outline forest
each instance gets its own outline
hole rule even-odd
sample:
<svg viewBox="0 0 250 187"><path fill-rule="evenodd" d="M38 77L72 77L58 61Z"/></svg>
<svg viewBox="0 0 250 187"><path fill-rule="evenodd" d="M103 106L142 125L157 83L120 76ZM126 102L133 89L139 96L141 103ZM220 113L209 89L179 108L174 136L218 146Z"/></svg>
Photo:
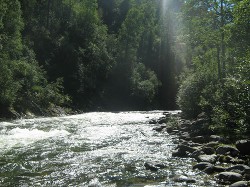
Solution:
<svg viewBox="0 0 250 187"><path fill-rule="evenodd" d="M155 109L168 110L181 109L186 118L195 118L201 113L206 113L211 121L211 129L227 135L246 136L250 135L250 92L249 88L250 80L250 0L107 0L0 0L0 118L11 117L15 114L22 114L33 113L37 115L49 115L54 108L61 107L68 110L77 111L110 111L133 110L150 110Z"/></svg>

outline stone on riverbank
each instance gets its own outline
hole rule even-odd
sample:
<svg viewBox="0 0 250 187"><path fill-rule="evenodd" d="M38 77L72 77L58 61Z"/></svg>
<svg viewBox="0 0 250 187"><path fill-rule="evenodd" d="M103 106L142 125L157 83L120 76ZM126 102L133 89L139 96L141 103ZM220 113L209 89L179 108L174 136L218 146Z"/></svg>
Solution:
<svg viewBox="0 0 250 187"><path fill-rule="evenodd" d="M213 154L214 155L199 155L197 159L198 162L207 162L215 164L213 163L215 163L217 159L217 155Z"/></svg>
<svg viewBox="0 0 250 187"><path fill-rule="evenodd" d="M179 176L176 176L173 180L174 182L178 182L183 183L181 182L191 183L195 183L197 182L193 179L183 175Z"/></svg>
<svg viewBox="0 0 250 187"><path fill-rule="evenodd" d="M241 154L246 155L250 155L250 140L240 140L236 142L236 147L240 152Z"/></svg>
<svg viewBox="0 0 250 187"><path fill-rule="evenodd" d="M167 127L166 124L164 125L158 126L153 128L153 130L158 131L156 132L160 132Z"/></svg>
<svg viewBox="0 0 250 187"><path fill-rule="evenodd" d="M241 181L243 177L242 176L241 174L233 172L223 172L219 173L217 176L216 174L216 178L218 178L220 183L225 184L231 184L238 181Z"/></svg>
<svg viewBox="0 0 250 187"><path fill-rule="evenodd" d="M227 143L229 141L224 138L220 136L216 135L212 135L208 138L209 142Z"/></svg>
<svg viewBox="0 0 250 187"><path fill-rule="evenodd" d="M250 182L244 181L239 181L235 183L234 183L228 187L249 187L250 186Z"/></svg>
<svg viewBox="0 0 250 187"><path fill-rule="evenodd" d="M193 169L204 170L205 168L213 166L211 163L207 162L201 162L193 166Z"/></svg>
<svg viewBox="0 0 250 187"><path fill-rule="evenodd" d="M204 169L203 172L208 173L206 174L211 174L221 172L223 172L227 169L221 166L212 166L214 165L210 166Z"/></svg>
<svg viewBox="0 0 250 187"><path fill-rule="evenodd" d="M219 147L216 149L216 154L225 155L229 155L233 157L234 157L238 156L239 152L240 151L236 148L228 145L224 145Z"/></svg>
<svg viewBox="0 0 250 187"><path fill-rule="evenodd" d="M146 169L146 170L157 171L159 170L157 169L161 169L166 168L166 165L162 163L150 162L146 162L144 165Z"/></svg>
<svg viewBox="0 0 250 187"><path fill-rule="evenodd" d="M210 155L215 154L215 149L211 147L204 147L200 149L202 150L201 151L205 153L206 155Z"/></svg>
<svg viewBox="0 0 250 187"><path fill-rule="evenodd" d="M226 172L227 171L231 171L236 172L242 174L244 174L248 171L250 171L250 167L246 165L242 164L238 164L240 165L237 165L227 168Z"/></svg>

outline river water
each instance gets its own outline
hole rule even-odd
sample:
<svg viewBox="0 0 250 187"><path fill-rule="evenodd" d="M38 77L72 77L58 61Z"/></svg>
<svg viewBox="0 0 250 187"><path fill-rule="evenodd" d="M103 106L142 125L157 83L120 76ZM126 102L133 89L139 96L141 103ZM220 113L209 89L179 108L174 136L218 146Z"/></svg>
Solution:
<svg viewBox="0 0 250 187"><path fill-rule="evenodd" d="M193 159L187 159L173 158L171 154L176 145L172 142L177 138L166 133L160 133L152 130L156 125L149 124L150 120L159 118L163 116L163 111L151 111L149 112L121 112L117 113L105 112L96 112L64 117L25 119L8 122L0 122L0 186L86 186L97 187L102 186L121 187L125 186L138 187L145 186L149 187L174 186L213 186L213 183L202 174L192 170ZM153 162L165 164L166 168L153 172L144 168L144 162ZM186 175L197 180L195 184L178 183L174 182L173 178L178 175Z"/></svg>

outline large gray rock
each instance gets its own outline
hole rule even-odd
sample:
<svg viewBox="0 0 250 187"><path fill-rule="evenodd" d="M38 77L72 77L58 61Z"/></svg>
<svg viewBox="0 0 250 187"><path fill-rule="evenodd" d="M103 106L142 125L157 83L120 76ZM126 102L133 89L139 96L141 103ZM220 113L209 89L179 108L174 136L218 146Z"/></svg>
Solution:
<svg viewBox="0 0 250 187"><path fill-rule="evenodd" d="M216 135L212 135L209 137L209 141L212 142L226 143L228 142L226 139L220 136Z"/></svg>
<svg viewBox="0 0 250 187"><path fill-rule="evenodd" d="M250 155L250 140L240 140L236 142L236 146L238 150L239 150L241 154L246 155Z"/></svg>
<svg viewBox="0 0 250 187"><path fill-rule="evenodd" d="M215 154L215 149L211 147L204 147L200 150L203 151L205 154L210 155Z"/></svg>
<svg viewBox="0 0 250 187"><path fill-rule="evenodd" d="M146 169L147 170L154 171L158 171L158 169L161 169L159 167L155 166L155 164L147 162L144 164L144 165Z"/></svg>
<svg viewBox="0 0 250 187"><path fill-rule="evenodd" d="M179 138L185 140L189 141L190 140L191 140L190 134L187 132L183 132L180 136Z"/></svg>
<svg viewBox="0 0 250 187"><path fill-rule="evenodd" d="M205 162L214 163L212 164L216 163L217 157L218 156L214 154L212 155L199 155L197 159L198 162Z"/></svg>
<svg viewBox="0 0 250 187"><path fill-rule="evenodd" d="M219 146L219 142L215 142L214 141L207 143L206 146L207 147L217 148Z"/></svg>
<svg viewBox="0 0 250 187"><path fill-rule="evenodd" d="M227 171L231 171L236 172L242 174L247 173L245 172L250 170L250 167L246 165L242 164L238 164L240 165L237 165L227 168L226 172Z"/></svg>
<svg viewBox="0 0 250 187"><path fill-rule="evenodd" d="M181 176L175 176L173 180L173 181L182 183L183 182L189 183L193 183L197 182L193 179L183 175L179 175Z"/></svg>
<svg viewBox="0 0 250 187"><path fill-rule="evenodd" d="M198 157L201 155L205 155L205 153L204 152L200 150L197 150L193 152L190 156L192 158L196 158L194 159L198 160Z"/></svg>
<svg viewBox="0 0 250 187"><path fill-rule="evenodd" d="M223 172L219 173L217 176L216 174L216 178L218 178L220 183L229 184L231 184L238 181L241 181L243 177L242 176L241 174L233 172Z"/></svg>
<svg viewBox="0 0 250 187"><path fill-rule="evenodd" d="M203 172L208 173L206 174L211 174L220 172L224 172L226 169L224 167L220 166L212 166L214 165L210 166L204 169Z"/></svg>
<svg viewBox="0 0 250 187"><path fill-rule="evenodd" d="M164 125L158 126L153 128L153 130L158 131L156 132L161 132L163 129L167 127L166 124Z"/></svg>
<svg viewBox="0 0 250 187"><path fill-rule="evenodd" d="M201 162L193 166L193 169L203 170L208 167L212 167L213 165L211 163L207 162Z"/></svg>
<svg viewBox="0 0 250 187"><path fill-rule="evenodd" d="M228 145L224 145L222 146L221 146L216 149L216 153L218 154L225 155L229 155L233 157L235 157L239 154L239 150L236 148Z"/></svg>
<svg viewBox="0 0 250 187"><path fill-rule="evenodd" d="M192 153L198 149L182 144L181 144L177 146L178 149L184 152L185 151L191 153Z"/></svg>
<svg viewBox="0 0 250 187"><path fill-rule="evenodd" d="M175 157L187 157L188 155L186 151L180 149L176 149L178 150L174 150L172 153L172 156Z"/></svg>
<svg viewBox="0 0 250 187"><path fill-rule="evenodd" d="M203 136L196 136L192 138L192 141L196 143L205 143L206 142L206 138Z"/></svg>
<svg viewBox="0 0 250 187"><path fill-rule="evenodd" d="M228 187L249 187L250 185L250 183L246 181L239 181L235 183L234 183Z"/></svg>

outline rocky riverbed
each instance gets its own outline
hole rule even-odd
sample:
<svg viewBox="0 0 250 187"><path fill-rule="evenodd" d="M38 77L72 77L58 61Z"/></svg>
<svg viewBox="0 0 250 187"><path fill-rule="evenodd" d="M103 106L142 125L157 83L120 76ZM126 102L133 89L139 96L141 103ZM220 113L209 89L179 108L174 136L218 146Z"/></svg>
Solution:
<svg viewBox="0 0 250 187"><path fill-rule="evenodd" d="M158 123L159 125L153 129L158 132L166 132L171 135L176 135L175 143L177 144L176 150L172 154L173 157L189 158L193 158L194 160L193 170L198 170L214 179L218 185L222 186L239 187L246 187L250 186L250 140L240 140L236 142L231 142L225 138L222 137L215 134L208 128L209 124L209 121L205 115L200 115L197 119L193 121L182 119L180 114L172 115L165 113L166 117L162 118L157 121L152 121L152 123ZM182 175L175 178L176 183L177 182L195 183L196 181L187 175ZM145 163L145 167L148 169L155 170L161 166Z"/></svg>

